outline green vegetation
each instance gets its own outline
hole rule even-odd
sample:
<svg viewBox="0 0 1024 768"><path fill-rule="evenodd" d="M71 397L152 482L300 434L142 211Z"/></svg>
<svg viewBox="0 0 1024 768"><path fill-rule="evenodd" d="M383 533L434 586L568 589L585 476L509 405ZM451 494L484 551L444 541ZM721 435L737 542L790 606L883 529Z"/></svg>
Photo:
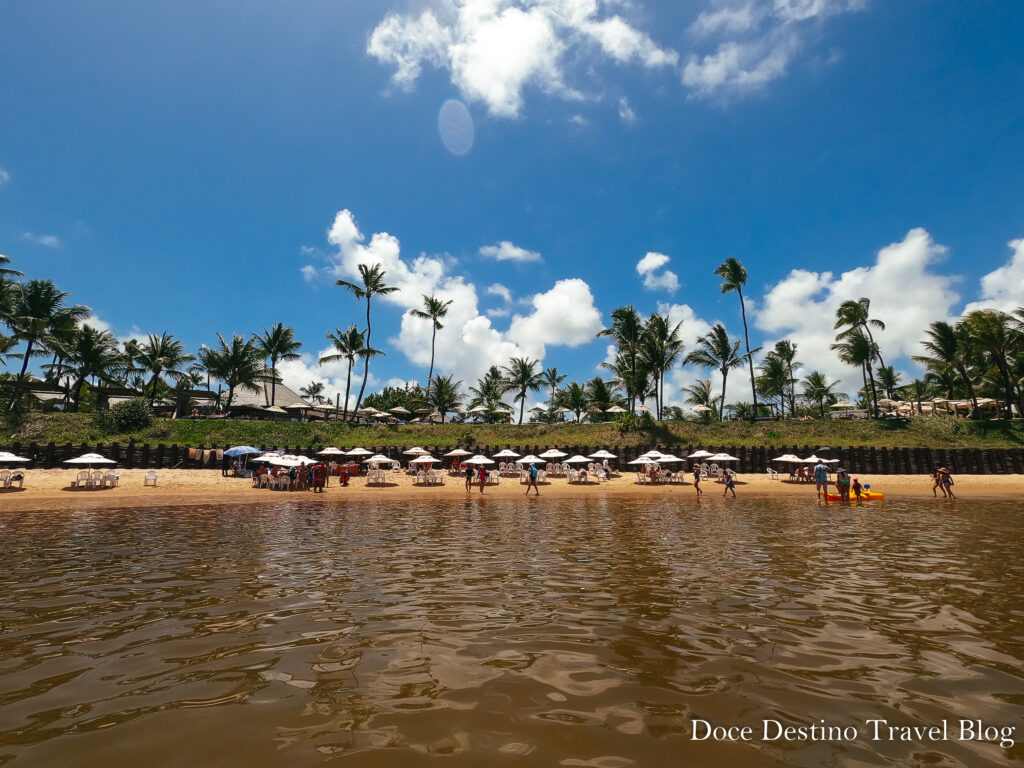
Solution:
<svg viewBox="0 0 1024 768"><path fill-rule="evenodd" d="M513 424L357 425L341 422L307 424L277 421L154 419L150 427L112 434L102 429L101 414L68 413L32 414L1 428L0 444L36 442L75 443L143 442L199 446L249 444L258 446L333 445L339 447L404 445L445 446L455 445L608 446L672 444L716 446L825 446L989 448L1024 448L1024 421L968 421L945 416L919 417L906 422L877 420L737 422L654 422L644 418L623 417L623 423L583 424Z"/></svg>

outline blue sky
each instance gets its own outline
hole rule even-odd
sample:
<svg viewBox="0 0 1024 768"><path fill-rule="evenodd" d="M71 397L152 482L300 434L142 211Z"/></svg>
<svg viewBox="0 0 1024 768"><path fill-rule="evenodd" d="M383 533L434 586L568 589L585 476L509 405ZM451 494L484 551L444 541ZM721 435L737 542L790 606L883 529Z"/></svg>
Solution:
<svg viewBox="0 0 1024 768"><path fill-rule="evenodd" d="M314 365L327 330L362 322L363 309L333 281L351 275L359 261L383 260L403 291L374 309L374 339L388 354L374 363L371 389L391 380L426 378L430 332L405 314L424 291L454 299L451 322L442 335L437 366L471 383L490 364L523 353L582 380L594 376L607 344L592 337L613 308L627 303L682 319L689 344L717 320L740 333L737 298L720 294L713 268L732 255L748 266L753 344L793 338L806 365L854 382L827 350L835 304L865 294L889 327L880 340L887 358L906 359L929 321L957 316L968 306L1024 305L1024 102L1024 17L1017 3L854 0L702 0L684 3L583 0L406 0L397 3L279 2L164 3L110 0L99 4L6 3L0 12L0 248L30 277L50 277L119 335L169 329L193 349L220 333L247 333L281 320L294 328L310 356L284 370L293 385L321 376L334 391L345 371ZM473 146L462 155L449 151L439 133L438 110L451 98L464 104L473 125ZM687 384L703 372L679 370L672 386ZM657 264L646 284L637 264Z"/></svg>

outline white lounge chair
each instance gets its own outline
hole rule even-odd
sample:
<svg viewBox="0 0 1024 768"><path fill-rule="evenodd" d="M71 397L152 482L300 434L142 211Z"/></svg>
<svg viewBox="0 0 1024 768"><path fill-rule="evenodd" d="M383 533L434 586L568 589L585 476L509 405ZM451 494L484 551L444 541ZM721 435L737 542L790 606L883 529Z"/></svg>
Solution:
<svg viewBox="0 0 1024 768"><path fill-rule="evenodd" d="M773 469L774 468L769 467L766 471L768 476L770 480L779 480L780 476L778 472Z"/></svg>
<svg viewBox="0 0 1024 768"><path fill-rule="evenodd" d="M4 488L9 487L8 483L9 485L11 475L11 471L7 469L2 469L0 472L0 487Z"/></svg>
<svg viewBox="0 0 1024 768"><path fill-rule="evenodd" d="M148 470L144 478L144 487L151 485L156 488L157 483L158 475L157 471L153 470Z"/></svg>
<svg viewBox="0 0 1024 768"><path fill-rule="evenodd" d="M103 477L103 485L114 488L118 486L120 474L115 472L107 472Z"/></svg>

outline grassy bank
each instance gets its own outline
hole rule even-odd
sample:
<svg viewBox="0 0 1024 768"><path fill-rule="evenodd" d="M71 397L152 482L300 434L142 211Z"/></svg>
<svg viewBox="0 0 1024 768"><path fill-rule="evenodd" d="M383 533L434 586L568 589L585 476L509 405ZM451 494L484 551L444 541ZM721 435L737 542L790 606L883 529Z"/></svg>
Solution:
<svg viewBox="0 0 1024 768"><path fill-rule="evenodd" d="M247 444L259 446L334 445L341 448L361 446L534 445L642 445L673 444L722 446L779 445L964 448L1024 448L1024 422L970 422L941 416L918 418L909 422L827 421L700 424L685 422L661 422L648 429L624 432L616 424L574 425L464 425L352 426L344 423L310 424L283 422L227 420L155 420L148 429L129 433L112 434L104 432L89 414L54 414L30 414L19 424L6 424L0 433L0 443L70 443L125 442L129 441L201 446Z"/></svg>

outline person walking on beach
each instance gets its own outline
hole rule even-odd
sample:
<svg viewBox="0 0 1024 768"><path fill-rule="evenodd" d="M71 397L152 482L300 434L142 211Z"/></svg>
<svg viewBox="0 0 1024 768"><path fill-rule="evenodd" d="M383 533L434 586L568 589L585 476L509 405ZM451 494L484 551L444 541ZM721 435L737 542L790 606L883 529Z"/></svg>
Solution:
<svg viewBox="0 0 1024 768"><path fill-rule="evenodd" d="M829 467L824 462L820 461L814 466L813 470L818 498L827 501Z"/></svg>
<svg viewBox="0 0 1024 768"><path fill-rule="evenodd" d="M700 487L701 479L701 472L699 467L695 469L693 475L693 483L698 496L699 498L703 493Z"/></svg>
<svg viewBox="0 0 1024 768"><path fill-rule="evenodd" d="M527 474L528 480L526 494L528 497L531 486L535 491L537 496L539 496L539 490L537 482L538 478L538 472L535 463L531 463L530 467Z"/></svg>
<svg viewBox="0 0 1024 768"><path fill-rule="evenodd" d="M473 466L467 463L464 465L465 483L465 488L467 493L470 493L473 479Z"/></svg>
<svg viewBox="0 0 1024 768"><path fill-rule="evenodd" d="M956 497L952 489L954 483L948 468L943 467L938 470L939 478L941 482L944 494L949 498L955 499Z"/></svg>
<svg viewBox="0 0 1024 768"><path fill-rule="evenodd" d="M943 493L944 497L946 497L946 490L943 486L940 471L935 471L930 476L933 481L932 489L933 493L933 497L937 497L937 489L941 489Z"/></svg>
<svg viewBox="0 0 1024 768"><path fill-rule="evenodd" d="M478 473L478 477L480 489L480 493L483 494L486 481L486 470L483 465L481 465Z"/></svg>
<svg viewBox="0 0 1024 768"><path fill-rule="evenodd" d="M724 475L725 489L723 493L723 497L727 496L727 494L731 492L734 499L736 497L735 490L735 474L732 469L724 469Z"/></svg>

